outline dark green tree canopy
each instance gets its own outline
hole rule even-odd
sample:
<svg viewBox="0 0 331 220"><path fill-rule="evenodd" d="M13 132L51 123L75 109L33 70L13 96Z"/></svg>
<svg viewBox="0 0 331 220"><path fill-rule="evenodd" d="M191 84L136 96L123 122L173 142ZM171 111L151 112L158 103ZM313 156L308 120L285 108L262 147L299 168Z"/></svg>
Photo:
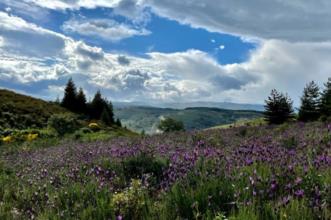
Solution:
<svg viewBox="0 0 331 220"><path fill-rule="evenodd" d="M61 106L68 109L69 110L75 112L77 112L77 92L76 87L72 79L73 78L70 78L67 83L65 90L63 100L62 98Z"/></svg>
<svg viewBox="0 0 331 220"><path fill-rule="evenodd" d="M181 121L176 120L168 117L160 121L159 126L158 124L158 129L159 129L164 132L180 131L184 131L185 130L183 122Z"/></svg>
<svg viewBox="0 0 331 220"><path fill-rule="evenodd" d="M89 115L91 119L100 120L100 119L105 121L103 122L108 125L113 124L114 122L113 107L111 102L106 100L107 99L102 98L101 92L99 91L98 90L90 104L89 113Z"/></svg>
<svg viewBox="0 0 331 220"><path fill-rule="evenodd" d="M317 84L313 81L309 83L308 83L304 89L303 94L301 98L301 105L299 109L299 114L298 112L299 118L297 118L301 121L312 121L317 120L320 116L320 112L319 108L320 104L320 97L319 88Z"/></svg>
<svg viewBox="0 0 331 220"><path fill-rule="evenodd" d="M288 96L278 92L275 88L271 92L270 96L265 101L265 113L264 111L265 119L271 124L280 124L285 122L289 120L294 117L293 114L293 103L291 99Z"/></svg>
<svg viewBox="0 0 331 220"><path fill-rule="evenodd" d="M76 98L77 104L77 109L79 113L81 113L86 114L87 112L87 102L85 94L82 88L80 88Z"/></svg>
<svg viewBox="0 0 331 220"><path fill-rule="evenodd" d="M320 111L322 116L326 116L327 117L331 116L331 77L330 77L327 82L326 84L325 82L325 87L322 93L320 103Z"/></svg>

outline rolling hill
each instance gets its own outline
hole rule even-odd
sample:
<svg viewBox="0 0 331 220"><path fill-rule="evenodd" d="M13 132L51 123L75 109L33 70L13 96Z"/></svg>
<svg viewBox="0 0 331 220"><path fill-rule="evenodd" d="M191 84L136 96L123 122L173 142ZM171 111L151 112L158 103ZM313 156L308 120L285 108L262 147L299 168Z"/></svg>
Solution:
<svg viewBox="0 0 331 220"><path fill-rule="evenodd" d="M8 90L0 89L0 128L10 128L21 129L30 127L35 128L45 127L48 119L52 114L63 113L68 111L54 103L48 102L43 100L20 94L13 92Z"/></svg>
<svg viewBox="0 0 331 220"><path fill-rule="evenodd" d="M198 130L216 126L219 125L229 124L239 120L260 118L263 114L261 112L248 110L229 110L216 108L198 107L194 108L178 109L163 108L147 107L127 106L129 107L120 107L122 108L115 107L114 112L116 117L121 118L122 124L135 131L139 132L144 131L149 134L157 133L157 126L159 122L162 117L171 117L183 121L185 126L186 130Z"/></svg>

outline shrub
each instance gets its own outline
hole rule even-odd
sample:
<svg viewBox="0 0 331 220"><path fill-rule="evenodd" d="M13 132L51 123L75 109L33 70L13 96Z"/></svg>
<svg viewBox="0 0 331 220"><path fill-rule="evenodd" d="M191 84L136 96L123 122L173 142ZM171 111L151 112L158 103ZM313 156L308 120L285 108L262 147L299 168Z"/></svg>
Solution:
<svg viewBox="0 0 331 220"><path fill-rule="evenodd" d="M147 199L147 191L142 185L141 181L139 180L132 180L130 187L125 189L123 192L118 193L114 195L111 201L111 206L115 211L116 215L118 219L144 219L148 212L148 205L146 201Z"/></svg>
<svg viewBox="0 0 331 220"><path fill-rule="evenodd" d="M175 120L176 119L170 118L166 118L162 120L161 120L158 126L158 130L159 129L164 132L181 131L185 131L183 122Z"/></svg>
<svg viewBox="0 0 331 220"><path fill-rule="evenodd" d="M7 137L3 137L2 140L4 143L10 143L14 141L12 140L14 140L12 136L5 136Z"/></svg>
<svg viewBox="0 0 331 220"><path fill-rule="evenodd" d="M126 159L122 162L124 173L126 177L127 181L133 178L142 178L145 174L149 174L151 175L150 184L154 185L160 183L162 179L163 175L163 172L168 165L168 162L160 159L149 156L143 153L140 155Z"/></svg>
<svg viewBox="0 0 331 220"><path fill-rule="evenodd" d="M88 126L91 130L95 132L101 130L101 126L100 128L99 124L95 123L90 123Z"/></svg>
<svg viewBox="0 0 331 220"><path fill-rule="evenodd" d="M75 131L79 126L79 124L76 118L71 115L67 114L57 114L52 116L51 116L48 122L48 126L52 128L57 132L59 136L63 136L64 135L67 133L71 133Z"/></svg>
<svg viewBox="0 0 331 220"><path fill-rule="evenodd" d="M31 134L33 133L27 135L27 141L31 141L29 142L36 140L38 138L38 134Z"/></svg>
<svg viewBox="0 0 331 220"><path fill-rule="evenodd" d="M85 134L92 133L92 130L89 128L83 127L85 128L81 128L79 131Z"/></svg>

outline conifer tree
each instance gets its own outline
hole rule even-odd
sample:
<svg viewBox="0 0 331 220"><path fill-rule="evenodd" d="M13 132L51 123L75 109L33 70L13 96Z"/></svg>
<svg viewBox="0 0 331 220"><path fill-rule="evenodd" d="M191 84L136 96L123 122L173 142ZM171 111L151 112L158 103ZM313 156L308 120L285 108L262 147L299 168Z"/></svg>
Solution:
<svg viewBox="0 0 331 220"><path fill-rule="evenodd" d="M104 110L106 104L104 99L103 99L100 91L97 91L97 92L94 97L90 105L90 115L91 119L94 119L99 120L101 117L101 115Z"/></svg>
<svg viewBox="0 0 331 220"><path fill-rule="evenodd" d="M325 85L325 87L322 93L320 103L320 111L321 115L327 117L331 116L331 78L329 78L327 83L323 84Z"/></svg>
<svg viewBox="0 0 331 220"><path fill-rule="evenodd" d="M293 118L293 103L289 97L288 96L278 92L276 89L273 89L270 95L265 102L266 103L265 108L265 113L264 111L265 118L269 123L270 124L280 124L285 122L292 118Z"/></svg>
<svg viewBox="0 0 331 220"><path fill-rule="evenodd" d="M61 103L61 106L68 109L69 110L75 112L77 111L77 98L76 100L77 94L76 87L72 79L73 78L70 78L67 83L65 90L64 96Z"/></svg>
<svg viewBox="0 0 331 220"><path fill-rule="evenodd" d="M102 112L100 120L106 125L111 125L112 123L109 112L108 111L106 107L105 106Z"/></svg>
<svg viewBox="0 0 331 220"><path fill-rule="evenodd" d="M87 112L87 104L86 97L82 88L80 88L76 98L77 104L77 109L79 113L81 113L86 114Z"/></svg>
<svg viewBox="0 0 331 220"><path fill-rule="evenodd" d="M112 103L108 101L103 98L100 91L98 91L95 95L90 105L90 110L89 108L90 114L90 118L98 120L104 118L107 123L105 123L109 125L113 123L114 123L114 119L113 108Z"/></svg>
<svg viewBox="0 0 331 220"><path fill-rule="evenodd" d="M319 88L317 84L313 81L312 81L304 88L303 95L301 98L301 105L299 111L299 118L297 118L301 121L313 121L318 119L320 115L319 108Z"/></svg>
<svg viewBox="0 0 331 220"><path fill-rule="evenodd" d="M116 122L115 122L118 127L122 127L122 124L119 118L117 118Z"/></svg>

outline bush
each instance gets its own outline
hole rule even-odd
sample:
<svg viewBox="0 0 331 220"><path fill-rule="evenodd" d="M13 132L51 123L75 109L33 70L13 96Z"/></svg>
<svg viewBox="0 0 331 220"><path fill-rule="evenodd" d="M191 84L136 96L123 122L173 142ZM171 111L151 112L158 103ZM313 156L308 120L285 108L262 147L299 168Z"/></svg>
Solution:
<svg viewBox="0 0 331 220"><path fill-rule="evenodd" d="M150 174L151 176L150 180L150 184L154 185L160 183L162 179L163 175L163 171L165 170L168 165L168 162L160 159L149 156L143 153L139 155L131 158L125 159L122 163L125 176L127 180L129 180L133 178L141 178L146 174Z"/></svg>
<svg viewBox="0 0 331 220"><path fill-rule="evenodd" d="M59 136L62 136L68 133L71 133L75 131L79 126L79 124L77 120L74 116L67 114L58 114L51 116L49 120L48 121L48 125L49 127L54 129L57 132Z"/></svg>
<svg viewBox="0 0 331 220"><path fill-rule="evenodd" d="M111 202L111 206L115 211L117 218L130 219L143 219L147 216L148 210L148 205L146 201L147 199L147 191L142 185L141 181L139 180L132 180L130 187L121 192L114 195Z"/></svg>
<svg viewBox="0 0 331 220"><path fill-rule="evenodd" d="M175 120L176 119L170 118L166 118L162 120L161 120L158 126L158 130L159 129L164 132L181 131L185 131L183 122Z"/></svg>
<svg viewBox="0 0 331 220"><path fill-rule="evenodd" d="M100 128L99 124L95 123L91 123L87 126L93 131L96 132L101 130L101 126Z"/></svg>

